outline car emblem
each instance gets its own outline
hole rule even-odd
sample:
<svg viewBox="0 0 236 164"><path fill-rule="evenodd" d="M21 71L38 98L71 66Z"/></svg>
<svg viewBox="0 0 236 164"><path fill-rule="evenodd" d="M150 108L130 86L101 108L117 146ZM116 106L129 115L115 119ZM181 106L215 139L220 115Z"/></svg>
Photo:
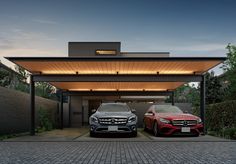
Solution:
<svg viewBox="0 0 236 164"><path fill-rule="evenodd" d="M115 118L112 118L112 123L115 123Z"/></svg>
<svg viewBox="0 0 236 164"><path fill-rule="evenodd" d="M183 123L184 126L187 126L188 124L187 120L186 122L185 120Z"/></svg>

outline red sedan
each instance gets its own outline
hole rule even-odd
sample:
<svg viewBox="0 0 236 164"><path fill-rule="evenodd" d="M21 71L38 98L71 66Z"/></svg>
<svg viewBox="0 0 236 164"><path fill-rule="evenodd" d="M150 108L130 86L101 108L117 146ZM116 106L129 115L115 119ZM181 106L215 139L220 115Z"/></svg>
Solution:
<svg viewBox="0 0 236 164"><path fill-rule="evenodd" d="M151 130L153 131L155 136L166 135L166 136L175 135L190 135L199 136L199 134L203 132L203 126L202 122L200 118L191 114L186 114L181 111L178 107L170 105L152 105L147 111L144 116L144 129L147 130Z"/></svg>

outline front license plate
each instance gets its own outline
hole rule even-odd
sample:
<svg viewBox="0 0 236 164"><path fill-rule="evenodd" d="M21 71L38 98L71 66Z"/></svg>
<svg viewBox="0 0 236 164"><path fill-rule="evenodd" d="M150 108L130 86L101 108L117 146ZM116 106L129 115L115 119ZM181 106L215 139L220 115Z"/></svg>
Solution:
<svg viewBox="0 0 236 164"><path fill-rule="evenodd" d="M108 131L118 131L118 126L108 126Z"/></svg>
<svg viewBox="0 0 236 164"><path fill-rule="evenodd" d="M187 133L185 132L190 132L190 127L182 127L181 130L181 132Z"/></svg>

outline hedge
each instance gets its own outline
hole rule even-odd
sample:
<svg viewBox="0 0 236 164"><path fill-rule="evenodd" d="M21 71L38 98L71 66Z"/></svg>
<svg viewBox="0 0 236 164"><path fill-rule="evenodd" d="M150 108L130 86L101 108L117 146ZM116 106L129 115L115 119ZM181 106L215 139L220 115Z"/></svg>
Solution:
<svg viewBox="0 0 236 164"><path fill-rule="evenodd" d="M225 102L208 105L206 109L206 125L209 131L210 130L219 132L219 131L223 130L221 129L236 128L236 101L234 100L231 101L225 101Z"/></svg>

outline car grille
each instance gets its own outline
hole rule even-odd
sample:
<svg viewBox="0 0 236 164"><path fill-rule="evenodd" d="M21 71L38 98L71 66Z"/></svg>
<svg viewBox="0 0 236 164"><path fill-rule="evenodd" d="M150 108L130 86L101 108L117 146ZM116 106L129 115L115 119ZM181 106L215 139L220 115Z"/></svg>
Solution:
<svg viewBox="0 0 236 164"><path fill-rule="evenodd" d="M114 125L112 124L117 125L126 124L127 122L127 118L99 118L99 123L105 125Z"/></svg>
<svg viewBox="0 0 236 164"><path fill-rule="evenodd" d="M174 126L192 126L197 124L197 120L173 120L172 123Z"/></svg>

